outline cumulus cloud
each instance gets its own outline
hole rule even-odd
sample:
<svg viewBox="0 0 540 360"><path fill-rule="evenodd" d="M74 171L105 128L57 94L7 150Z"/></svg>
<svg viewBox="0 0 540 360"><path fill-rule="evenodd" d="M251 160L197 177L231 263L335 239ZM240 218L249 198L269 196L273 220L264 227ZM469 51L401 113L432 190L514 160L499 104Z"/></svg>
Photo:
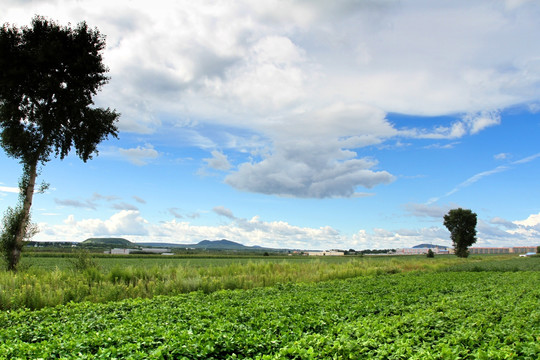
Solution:
<svg viewBox="0 0 540 360"><path fill-rule="evenodd" d="M449 237L449 233L444 229L440 227L428 227L430 228L410 229L400 229L392 231L381 229L374 229L371 233L365 230L361 230L351 236L351 241L352 247L356 249L380 249L382 248L391 249L410 247L423 243L430 243L440 245L450 246Z"/></svg>
<svg viewBox="0 0 540 360"><path fill-rule="evenodd" d="M540 213L538 214L531 214L527 219L523 220L514 221L513 224L529 227L535 227L539 225L540 225Z"/></svg>
<svg viewBox="0 0 540 360"><path fill-rule="evenodd" d="M160 154L154 149L152 145L146 144L144 147L138 146L135 148L126 149L120 148L118 150L120 154L130 162L138 166L142 166L148 164L150 160L156 159Z"/></svg>
<svg viewBox="0 0 540 360"><path fill-rule="evenodd" d="M241 190L276 195L309 198L349 197L355 195L357 187L371 188L379 184L388 184L394 180L394 176L385 171L374 171L370 169L376 164L366 159L349 159L342 161L329 161L319 167L310 167L309 164L293 157L286 157L290 154L278 154L255 164L245 163L240 166L238 171L226 177L225 182L230 185Z"/></svg>
<svg viewBox="0 0 540 360"><path fill-rule="evenodd" d="M85 20L107 34L106 62L110 68L111 82L97 98L98 105L116 107L121 113L120 130L146 134L175 127L186 128L186 119L194 119L208 126L235 126L267 140L258 150L263 156L247 160L225 178L226 183L238 189L275 195L319 198L356 196L358 187L369 188L395 180L382 163L376 168L377 161L359 156L356 149L381 143L395 137L454 139L476 134L501 122L499 110L518 104L537 104L540 79L540 40L539 6L533 2L510 0L493 4L491 0L439 2L399 1L339 1L329 5L323 1L240 1L217 3L182 1L167 4L137 3L122 1L58 2L58 8L38 1L13 4L2 12L1 20L27 24L34 13L53 16L63 23ZM384 119L387 113L456 116L448 123L400 130ZM227 147L211 136L199 137L200 148L223 148L206 161L210 168L226 171L231 169L226 153ZM160 154L150 145L118 150L129 161L140 166L157 158ZM193 129L189 129L190 138L200 135Z"/></svg>
<svg viewBox="0 0 540 360"><path fill-rule="evenodd" d="M230 169L231 165L228 160L227 155L226 155L219 151L215 150L211 152L212 156L212 158L207 158L203 159L207 164L207 166L213 169L218 170L225 171Z"/></svg>
<svg viewBox="0 0 540 360"><path fill-rule="evenodd" d="M108 219L85 219L77 220L74 215L67 216L63 223L58 225L38 224L41 230L36 239L42 238L42 240L55 240L60 236L67 241L81 241L89 237L98 236L145 236L149 234L147 228L148 222L135 210L123 210L114 214Z"/></svg>
<svg viewBox="0 0 540 360"><path fill-rule="evenodd" d="M230 222L215 226L197 225L187 221L178 221L184 217L180 216L172 220L158 223L150 223L137 210L122 210L107 219L77 219L72 214L59 225L39 224L41 231L36 236L36 240L49 241L61 238L73 241L77 241L94 236L124 236L134 241L169 242L183 244L191 244L206 239L227 239L247 245L262 245L276 248L321 249L344 248L365 249L398 248L409 247L423 243L451 246L449 231L441 226L414 228L404 228L393 230L375 228L370 230L362 229L351 235L343 234L329 225L316 228L298 226L282 221L265 221L256 215L249 219L236 217L231 210L222 206L213 208L214 212L227 218ZM540 235L540 214L533 214L526 219L512 222L514 226L504 219L495 218L488 222L479 219L477 227L478 239L476 246L506 246L510 240L515 246L537 245L537 240ZM432 212L425 211L430 217Z"/></svg>
<svg viewBox="0 0 540 360"><path fill-rule="evenodd" d="M277 139L268 153L261 160L241 164L236 171L226 177L225 182L240 190L284 196L321 198L356 196L358 187L370 189L379 184L388 184L396 178L387 171L376 171L377 161L369 158L359 158L353 149L378 144L384 139L396 134L396 130L386 121L384 112L369 106L339 103L318 110L306 112L292 119L286 118L268 120L264 125L265 131L273 137Z"/></svg>
<svg viewBox="0 0 540 360"><path fill-rule="evenodd" d="M540 235L540 226L537 225L540 223L540 215L532 214L528 219L520 221L511 221L498 217L493 218L488 223L479 218L477 227L478 233L478 241L476 246L488 246L495 247L508 246L509 242L513 246L537 246L537 240Z"/></svg>

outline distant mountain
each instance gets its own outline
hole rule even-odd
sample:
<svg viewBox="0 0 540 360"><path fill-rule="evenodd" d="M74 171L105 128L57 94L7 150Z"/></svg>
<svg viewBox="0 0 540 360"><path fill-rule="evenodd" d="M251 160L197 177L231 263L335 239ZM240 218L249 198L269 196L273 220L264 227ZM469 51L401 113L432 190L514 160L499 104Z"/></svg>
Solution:
<svg viewBox="0 0 540 360"><path fill-rule="evenodd" d="M204 240L198 243L197 246L198 248L217 249L228 249L226 250L244 249L253 248L248 246L224 239L220 240L213 241L209 240Z"/></svg>
<svg viewBox="0 0 540 360"><path fill-rule="evenodd" d="M80 243L81 245L86 246L99 246L116 247L120 247L124 248L129 247L136 247L137 245L126 239L122 238L89 238Z"/></svg>
<svg viewBox="0 0 540 360"><path fill-rule="evenodd" d="M258 246L247 246L239 243L224 239L219 240L203 240L196 244L186 244L164 243L137 243L133 245L155 247L178 248L204 249L221 250L277 250L275 249L271 249Z"/></svg>
<svg viewBox="0 0 540 360"><path fill-rule="evenodd" d="M426 244L420 244L412 247L413 248L437 248L446 249L450 247L440 245Z"/></svg>

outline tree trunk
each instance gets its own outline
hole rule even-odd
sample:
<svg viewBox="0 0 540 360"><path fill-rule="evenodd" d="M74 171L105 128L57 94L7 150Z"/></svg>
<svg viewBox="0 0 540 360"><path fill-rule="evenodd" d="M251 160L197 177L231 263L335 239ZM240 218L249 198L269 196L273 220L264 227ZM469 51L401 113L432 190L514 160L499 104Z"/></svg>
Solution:
<svg viewBox="0 0 540 360"><path fill-rule="evenodd" d="M10 270L15 270L19 261L21 255L21 251L24 245L24 240L26 236L28 228L30 216L30 209L32 204L37 174L37 161L33 163L25 165L25 169L21 183L21 188L22 212L23 214L20 220L16 234L15 243L13 247L9 266Z"/></svg>

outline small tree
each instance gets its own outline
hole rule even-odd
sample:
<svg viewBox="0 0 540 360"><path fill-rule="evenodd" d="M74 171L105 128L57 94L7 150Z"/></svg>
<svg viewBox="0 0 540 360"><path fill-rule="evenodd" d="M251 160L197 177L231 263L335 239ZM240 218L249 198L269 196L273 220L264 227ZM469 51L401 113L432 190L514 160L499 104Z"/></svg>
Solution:
<svg viewBox="0 0 540 360"><path fill-rule="evenodd" d="M30 212L37 176L40 167L50 160L52 154L63 159L74 146L79 157L85 162L97 152L97 145L110 135L117 137L116 121L120 115L113 110L93 107L93 97L108 80L105 74L108 70L103 64L101 53L105 46L104 38L97 29L90 29L84 21L75 28L61 26L40 16L35 16L30 27L17 28L4 24L0 30L0 143L7 155L19 160L23 167L23 175L20 185L21 199L19 207L6 215L2 240L9 239L3 246L11 246L14 262L12 270L16 267L24 239L28 234Z"/></svg>
<svg viewBox="0 0 540 360"><path fill-rule="evenodd" d="M428 249L428 251L426 255L429 258L433 258L435 257L435 253L431 250L433 249Z"/></svg>
<svg viewBox="0 0 540 360"><path fill-rule="evenodd" d="M470 210L459 208L457 209L450 210L448 214L444 216L444 225L450 232L456 255L459 257L466 258L469 254L468 248L476 242L476 233L477 215Z"/></svg>

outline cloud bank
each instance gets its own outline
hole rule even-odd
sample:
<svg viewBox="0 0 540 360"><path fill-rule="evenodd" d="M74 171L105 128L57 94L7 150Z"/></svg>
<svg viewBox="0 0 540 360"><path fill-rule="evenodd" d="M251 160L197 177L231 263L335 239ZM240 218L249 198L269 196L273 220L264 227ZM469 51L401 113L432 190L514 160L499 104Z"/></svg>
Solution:
<svg viewBox="0 0 540 360"><path fill-rule="evenodd" d="M228 172L224 182L240 190L282 196L323 198L356 196L359 188L369 189L396 180L382 164L357 152L393 138L455 139L474 134L501 123L500 110L520 103L538 108L540 77L540 39L532 34L540 33L540 8L532 1L456 1L448 2L410 1L342 1L329 3L308 1L240 0L221 3L202 1L153 2L111 1L73 2L60 0L55 8L46 3L27 2L11 6L1 18L14 23L27 24L34 13L46 15L65 23L85 20L107 35L106 62L110 68L111 82L98 97L99 105L116 107L122 114L120 131L147 134L183 129L193 138L205 139L213 157L205 159L209 168ZM264 140L248 150L255 155L231 162L229 154L239 150L221 135L203 133L210 126L226 126L244 130ZM457 119L451 123L408 129L400 128L386 120L387 113L433 116L455 114ZM144 165L158 157L160 153L149 145L117 150L135 165ZM250 143L249 137L235 142Z"/></svg>

